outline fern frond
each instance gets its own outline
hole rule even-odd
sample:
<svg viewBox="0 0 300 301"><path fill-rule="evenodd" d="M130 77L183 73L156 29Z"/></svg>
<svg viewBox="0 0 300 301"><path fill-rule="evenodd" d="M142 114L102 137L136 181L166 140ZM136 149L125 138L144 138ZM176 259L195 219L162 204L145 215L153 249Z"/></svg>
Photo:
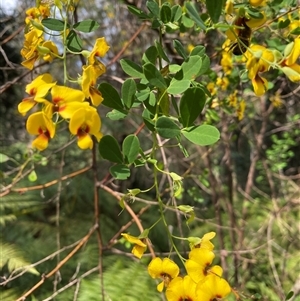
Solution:
<svg viewBox="0 0 300 301"><path fill-rule="evenodd" d="M35 200L38 198L34 195L30 194L20 195L22 194L13 194L13 193L6 196L1 197L0 200L0 210L8 209L12 210L16 210L30 207L34 206L41 205L41 201Z"/></svg>
<svg viewBox="0 0 300 301"><path fill-rule="evenodd" d="M7 265L8 271L11 272L19 268L27 268L25 267L31 264L25 259L20 251L15 245L7 243L4 243L0 241L0 269L3 269L4 266ZM27 269L27 271L33 274L39 275L39 272L33 267L31 267Z"/></svg>
<svg viewBox="0 0 300 301"><path fill-rule="evenodd" d="M15 215L13 214L0 214L0 225L5 226L6 223L11 222L17 219Z"/></svg>
<svg viewBox="0 0 300 301"><path fill-rule="evenodd" d="M3 301L10 301L15 300L19 297L18 296L17 292L13 289L8 289L0 288L0 300Z"/></svg>
<svg viewBox="0 0 300 301"><path fill-rule="evenodd" d="M141 263L131 262L129 266L124 268L124 259L115 262L108 270L104 272L104 282L105 300L118 301L118 300L127 301L157 301L161 300L160 295L156 289L156 284L147 272L145 267ZM84 279L82 282L78 300L81 301L98 301L102 300L101 293L101 289L99 277L96 277L90 280Z"/></svg>

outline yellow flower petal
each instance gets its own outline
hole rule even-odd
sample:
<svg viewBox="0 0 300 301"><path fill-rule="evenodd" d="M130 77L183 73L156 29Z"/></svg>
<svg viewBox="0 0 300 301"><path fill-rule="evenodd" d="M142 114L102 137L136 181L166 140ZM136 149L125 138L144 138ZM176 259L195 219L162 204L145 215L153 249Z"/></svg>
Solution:
<svg viewBox="0 0 300 301"><path fill-rule="evenodd" d="M84 149L92 149L93 145L93 141L90 135L85 133L85 134L78 136L78 140L77 143L79 148Z"/></svg>
<svg viewBox="0 0 300 301"><path fill-rule="evenodd" d="M194 301L198 300L196 297L196 291L195 293L196 286L195 282L188 276L183 277L185 278L179 277L177 277L172 280L169 285L166 291L166 296L168 301L172 301L185 300Z"/></svg>
<svg viewBox="0 0 300 301"><path fill-rule="evenodd" d="M137 237L132 236L126 233L122 233L121 235L128 241L133 244L137 244L143 247L146 247L146 244L144 243Z"/></svg>
<svg viewBox="0 0 300 301"><path fill-rule="evenodd" d="M209 271L211 273L217 275L217 276L222 277L223 271L222 267L218 265L216 265L212 267Z"/></svg>
<svg viewBox="0 0 300 301"><path fill-rule="evenodd" d="M40 150L44 150L48 145L48 141L55 136L55 126L53 122L42 112L37 112L30 115L27 120L26 127L27 131L31 134L34 135L38 135L38 137L34 140L33 145L35 147L39 149Z"/></svg>
<svg viewBox="0 0 300 301"><path fill-rule="evenodd" d="M260 96L264 94L267 90L268 83L266 79L257 75L256 76L253 80L252 78L252 83L254 90L255 94L258 96Z"/></svg>
<svg viewBox="0 0 300 301"><path fill-rule="evenodd" d="M28 98L24 98L21 103L18 104L18 109L19 113L23 115L24 117L26 113L35 106L36 102L30 97Z"/></svg>
<svg viewBox="0 0 300 301"><path fill-rule="evenodd" d="M231 292L231 288L227 281L225 279L221 278L220 277L213 274L209 274L205 279L205 281L198 283L196 289L196 293L198 300L204 301L208 301L217 299L218 300L225 297Z"/></svg>
<svg viewBox="0 0 300 301"><path fill-rule="evenodd" d="M163 281L157 285L157 290L160 292L162 292L164 287L164 282Z"/></svg>
<svg viewBox="0 0 300 301"><path fill-rule="evenodd" d="M161 277L162 267L162 259L158 257L157 257L153 259L152 260L148 266L148 271L149 275L153 278L157 278Z"/></svg>
<svg viewBox="0 0 300 301"><path fill-rule="evenodd" d="M266 0L249 0L250 5L254 7L263 6L267 5L266 4Z"/></svg>
<svg viewBox="0 0 300 301"><path fill-rule="evenodd" d="M49 142L49 140L47 136L43 134L42 134L37 137L37 138L33 140L32 145L32 146L40 151L41 151L45 150L48 146Z"/></svg>
<svg viewBox="0 0 300 301"><path fill-rule="evenodd" d="M173 261L168 258L164 258L162 262L162 272L166 274L167 274L173 278L177 277L179 273L179 268L177 264Z"/></svg>
<svg viewBox="0 0 300 301"><path fill-rule="evenodd" d="M133 248L132 250L132 254L135 254L133 255L140 259L144 253L146 249L146 247L142 247L142 246L136 244Z"/></svg>
<svg viewBox="0 0 300 301"><path fill-rule="evenodd" d="M83 102L85 98L85 97L84 93L80 90L78 90L71 88L63 86L59 86L55 85L51 90L52 100L55 103L59 103L60 101L71 102Z"/></svg>

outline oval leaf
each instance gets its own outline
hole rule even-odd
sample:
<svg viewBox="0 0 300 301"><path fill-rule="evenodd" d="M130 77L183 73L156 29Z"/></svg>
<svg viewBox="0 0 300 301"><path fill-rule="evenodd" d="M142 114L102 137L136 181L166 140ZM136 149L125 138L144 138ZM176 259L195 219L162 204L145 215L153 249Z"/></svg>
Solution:
<svg viewBox="0 0 300 301"><path fill-rule="evenodd" d="M134 135L128 135L124 140L122 146L123 153L126 161L130 164L134 162L138 155L140 146L139 139Z"/></svg>
<svg viewBox="0 0 300 301"><path fill-rule="evenodd" d="M65 23L61 20L56 19L52 18L45 18L47 19L43 19L42 22L43 26L44 26L49 29L55 31L63 31L65 26ZM67 23L67 28L69 28L69 26Z"/></svg>
<svg viewBox="0 0 300 301"><path fill-rule="evenodd" d="M207 0L206 2L206 6L211 19L213 23L217 23L221 14L222 11L223 1L219 0Z"/></svg>
<svg viewBox="0 0 300 301"><path fill-rule="evenodd" d="M0 163L6 162L7 161L11 159L6 155L2 153L0 153Z"/></svg>
<svg viewBox="0 0 300 301"><path fill-rule="evenodd" d="M201 126L196 126L182 130L182 133L188 140L197 145L204 146L213 144L219 140L220 136L218 129L212 126L208 125L199 125Z"/></svg>
<svg viewBox="0 0 300 301"><path fill-rule="evenodd" d="M82 50L83 44L82 40L81 39L76 33L74 30L71 30L68 35L66 39L66 44L68 49L73 52L80 52Z"/></svg>
<svg viewBox="0 0 300 301"><path fill-rule="evenodd" d="M130 169L125 165L119 164L114 166L113 165L110 169L110 172L112 176L116 179L122 180L126 180L130 175Z"/></svg>
<svg viewBox="0 0 300 301"><path fill-rule="evenodd" d="M144 78L144 76L143 72L142 67L131 61L127 59L121 59L120 62L122 68L125 73L132 77L140 78Z"/></svg>
<svg viewBox="0 0 300 301"><path fill-rule="evenodd" d="M188 89L190 85L190 80L180 80L180 81L173 78L167 90L167 92L174 95L182 93Z"/></svg>
<svg viewBox="0 0 300 301"><path fill-rule="evenodd" d="M96 21L88 19L77 23L73 26L73 28L79 31L88 33L93 31L97 29L100 25Z"/></svg>
<svg viewBox="0 0 300 301"><path fill-rule="evenodd" d="M192 80L195 79L195 78L200 70L200 69L202 65L202 60L200 56L194 55L196 56L191 56L188 60L182 64L183 78L184 79L188 80Z"/></svg>
<svg viewBox="0 0 300 301"><path fill-rule="evenodd" d="M195 21L195 22L201 29L206 30L206 27L199 15L199 14L192 3L190 2L186 2L185 5L191 19ZM222 4L222 1L218 0L215 1L220 1Z"/></svg>
<svg viewBox="0 0 300 301"><path fill-rule="evenodd" d="M173 138L180 135L180 129L178 125L171 119L167 117L162 116L161 118L160 116L156 122L155 127L159 135L164 138Z"/></svg>
<svg viewBox="0 0 300 301"><path fill-rule="evenodd" d="M184 127L188 127L192 125L203 109L204 106L206 101L206 97L205 94L201 88L197 87L193 87L185 91L180 101L180 107L181 122Z"/></svg>
<svg viewBox="0 0 300 301"><path fill-rule="evenodd" d="M104 105L113 109L115 109L122 112L124 111L123 103L122 102L118 92L117 91L114 87L107 83L101 83L98 88L102 95L104 99L102 103Z"/></svg>
<svg viewBox="0 0 300 301"><path fill-rule="evenodd" d="M115 138L109 135L103 136L99 143L99 152L100 154L103 158L112 162L119 163L123 163L123 156L119 147L119 145Z"/></svg>
<svg viewBox="0 0 300 301"><path fill-rule="evenodd" d="M148 63L143 66L144 74L149 83L156 87L163 89L166 89L167 87L166 83L161 73L156 68L152 63Z"/></svg>
<svg viewBox="0 0 300 301"><path fill-rule="evenodd" d="M135 81L132 79L128 79L123 83L122 88L122 98L125 106L129 109L132 107L134 100L135 94L137 89Z"/></svg>

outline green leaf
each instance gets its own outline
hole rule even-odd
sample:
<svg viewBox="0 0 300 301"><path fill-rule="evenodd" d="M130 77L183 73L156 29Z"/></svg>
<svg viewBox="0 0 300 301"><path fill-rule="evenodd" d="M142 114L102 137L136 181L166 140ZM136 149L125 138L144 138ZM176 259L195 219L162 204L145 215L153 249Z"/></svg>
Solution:
<svg viewBox="0 0 300 301"><path fill-rule="evenodd" d="M195 22L187 15L183 15L182 18L182 23L184 26L184 27L188 28L192 28L195 24Z"/></svg>
<svg viewBox="0 0 300 301"><path fill-rule="evenodd" d="M207 10L213 23L217 23L221 14L222 10L223 2L222 0L206 0L206 4Z"/></svg>
<svg viewBox="0 0 300 301"><path fill-rule="evenodd" d="M123 104L118 92L117 91L113 86L107 83L101 83L98 88L102 95L102 96L104 99L102 103L104 105L113 109L115 109L119 111L124 112L124 109Z"/></svg>
<svg viewBox="0 0 300 301"><path fill-rule="evenodd" d="M125 73L132 77L140 78L144 78L144 76L143 72L142 67L135 63L127 59L121 59L120 62L122 68Z"/></svg>
<svg viewBox="0 0 300 301"><path fill-rule="evenodd" d="M121 180L126 180L130 175L130 170L126 165L120 164L116 164L118 165L115 165L110 168L110 172L112 176L116 179Z"/></svg>
<svg viewBox="0 0 300 301"><path fill-rule="evenodd" d="M142 114L143 119L145 124L150 131L153 132L155 131L155 128L154 123L152 119L153 119L153 115L151 113L148 109L145 109Z"/></svg>
<svg viewBox="0 0 300 301"><path fill-rule="evenodd" d="M154 16L158 18L159 16L159 7L157 3L153 0L148 0L146 3L146 5L148 9Z"/></svg>
<svg viewBox="0 0 300 301"><path fill-rule="evenodd" d="M157 51L160 57L166 61L166 62L170 63L170 61L161 44L157 41L155 41L155 45L157 49Z"/></svg>
<svg viewBox="0 0 300 301"><path fill-rule="evenodd" d="M143 19L147 19L150 17L141 10L136 7L136 6L129 5L127 6L129 11L133 14L135 15L140 19L145 20Z"/></svg>
<svg viewBox="0 0 300 301"><path fill-rule="evenodd" d="M155 127L159 135L164 138L173 138L180 135L180 129L178 125L171 119L167 117L163 116L161 117L159 117L156 122Z"/></svg>
<svg viewBox="0 0 300 301"><path fill-rule="evenodd" d="M197 87L192 87L185 91L180 101L180 110L181 122L184 127L188 127L192 125L203 109L206 101L206 97L205 94L201 88Z"/></svg>
<svg viewBox="0 0 300 301"><path fill-rule="evenodd" d="M137 157L139 153L140 145L139 140L136 135L128 135L124 140L122 146L123 153L126 161L130 164L134 162Z"/></svg>
<svg viewBox="0 0 300 301"><path fill-rule="evenodd" d="M138 101L143 102L148 99L150 92L150 88L146 86L144 87L146 88L142 89L136 93L136 97Z"/></svg>
<svg viewBox="0 0 300 301"><path fill-rule="evenodd" d="M112 162L119 163L123 163L123 156L120 149L119 145L116 139L113 137L109 135L103 136L99 143L99 152L100 154L103 158Z"/></svg>
<svg viewBox="0 0 300 301"><path fill-rule="evenodd" d="M282 29L288 27L291 21L288 19L284 20L280 20L278 23L278 29Z"/></svg>
<svg viewBox="0 0 300 301"><path fill-rule="evenodd" d="M181 6L177 5L174 5L174 7L173 5L171 9L172 13L172 21L175 22L179 21L182 15L182 10Z"/></svg>
<svg viewBox="0 0 300 301"><path fill-rule="evenodd" d="M149 63L153 63L151 64L155 65L158 54L157 48L153 45L154 46L151 46L147 49L142 57L143 64Z"/></svg>
<svg viewBox="0 0 300 301"><path fill-rule="evenodd" d="M112 120L119 120L124 118L128 115L124 113L114 109L113 110L107 113L106 116L107 117Z"/></svg>
<svg viewBox="0 0 300 301"><path fill-rule="evenodd" d="M287 295L285 299L285 301L287 301L293 297L294 296L294 292L292 291L290 291Z"/></svg>
<svg viewBox="0 0 300 301"><path fill-rule="evenodd" d="M122 92L121 90L123 102L126 107L126 108L130 109L134 103L135 95L137 89L135 81L132 79L128 79L123 83L122 88Z"/></svg>
<svg viewBox="0 0 300 301"><path fill-rule="evenodd" d="M202 60L200 56L191 56L187 61L183 62L182 67L183 75L183 79L188 80L194 80L200 70L200 69L202 65Z"/></svg>
<svg viewBox="0 0 300 301"><path fill-rule="evenodd" d="M182 93L188 89L190 85L190 80L178 80L175 78L173 78L170 83L169 88L168 86L167 92L174 95Z"/></svg>
<svg viewBox="0 0 300 301"><path fill-rule="evenodd" d="M196 75L199 76L205 74L210 68L210 60L208 56L206 55L205 54L202 58L202 63L199 73Z"/></svg>
<svg viewBox="0 0 300 301"><path fill-rule="evenodd" d="M10 159L7 155L0 153L0 163L3 163L9 161Z"/></svg>
<svg viewBox="0 0 300 301"><path fill-rule="evenodd" d="M188 139L188 140L197 145L204 146L213 144L219 140L220 136L218 129L213 126L209 125L202 125L198 126L194 126L189 128L184 129L181 131L184 137Z"/></svg>
<svg viewBox="0 0 300 301"><path fill-rule="evenodd" d="M197 55L201 57L205 54L205 52L206 48L204 46L200 45L199 45L195 47L194 47L191 52L190 55L190 56L194 56Z"/></svg>
<svg viewBox="0 0 300 301"><path fill-rule="evenodd" d="M143 66L144 75L149 82L150 84L161 89L166 89L167 87L166 83L161 73L156 68L152 63L148 63Z"/></svg>
<svg viewBox="0 0 300 301"><path fill-rule="evenodd" d="M8 271L11 272L17 269L22 268L26 269L26 265L27 266L31 264L23 257L21 252L18 250L16 246L12 244L4 243L0 240L0 248L1 252L0 263L0 269L1 269L7 264ZM28 272L31 273L35 275L39 275L39 272L33 267L27 269Z"/></svg>
<svg viewBox="0 0 300 301"><path fill-rule="evenodd" d="M52 18L46 18L41 21L43 25L44 26L49 29L55 31L63 31L65 26L65 23L61 20L56 19ZM67 28L69 28L69 26L67 23Z"/></svg>
<svg viewBox="0 0 300 301"><path fill-rule="evenodd" d="M83 47L83 43L81 39L74 30L71 30L68 35L66 39L66 44L68 49L73 52L79 52L81 51Z"/></svg>
<svg viewBox="0 0 300 301"><path fill-rule="evenodd" d="M165 24L171 21L172 16L172 12L168 2L165 2L162 6L160 10L160 17L161 21Z"/></svg>
<svg viewBox="0 0 300 301"><path fill-rule="evenodd" d="M28 176L29 181L31 182L35 182L37 179L37 175L35 171L36 170L32 170Z"/></svg>
<svg viewBox="0 0 300 301"><path fill-rule="evenodd" d="M191 2L187 2L186 1L185 6L188 12L191 19L195 21L195 22L201 29L206 30L206 27L199 15L193 4ZM219 0L220 2L222 1L220 0Z"/></svg>
<svg viewBox="0 0 300 301"><path fill-rule="evenodd" d="M185 60L188 58L185 50L183 46L180 41L175 39L173 42L173 45L178 54Z"/></svg>
<svg viewBox="0 0 300 301"><path fill-rule="evenodd" d="M94 31L100 27L99 23L93 20L89 19L82 21L75 24L74 24L73 28L79 31L87 33Z"/></svg>

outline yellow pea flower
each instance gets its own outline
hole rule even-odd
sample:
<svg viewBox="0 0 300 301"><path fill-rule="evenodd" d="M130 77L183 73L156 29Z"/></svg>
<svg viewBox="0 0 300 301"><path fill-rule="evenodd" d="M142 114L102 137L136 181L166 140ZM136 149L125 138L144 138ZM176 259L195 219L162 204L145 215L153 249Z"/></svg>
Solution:
<svg viewBox="0 0 300 301"><path fill-rule="evenodd" d="M221 87L221 88L224 92L227 88L229 84L229 79L227 77L223 77L223 78L218 77L216 83L217 86Z"/></svg>
<svg viewBox="0 0 300 301"><path fill-rule="evenodd" d="M241 100L243 101L240 101L239 106L237 110L237 116L239 121L243 119L244 118L244 114L246 106L246 104L245 100Z"/></svg>
<svg viewBox="0 0 300 301"><path fill-rule="evenodd" d="M215 254L210 250L202 248L193 248L189 254L189 259L185 262L185 267L189 276L191 277L193 281L197 283L202 280L206 277L208 273L213 260L215 258Z"/></svg>
<svg viewBox="0 0 300 301"><path fill-rule="evenodd" d="M58 112L62 118L66 119L70 119L73 115L75 111L82 107L85 107L89 105L87 102L84 102L85 97L84 93L80 90L75 89L63 86L55 85L51 90L52 99L52 103L48 102L45 110L48 116L52 116L53 112Z"/></svg>
<svg viewBox="0 0 300 301"><path fill-rule="evenodd" d="M69 124L69 130L73 135L77 135L78 139L77 143L80 149L92 149L93 145L93 141L91 135L95 136L98 142L102 138L102 133L100 132L101 124L101 120L98 113L96 109L92 107L81 107L76 111L72 114Z"/></svg>
<svg viewBox="0 0 300 301"><path fill-rule="evenodd" d="M190 276L186 275L183 279L182 277L177 277L172 280L169 285L166 291L166 297L168 301L176 301L181 300L196 301L201 299L197 299L196 294L196 283L192 280Z"/></svg>
<svg viewBox="0 0 300 301"><path fill-rule="evenodd" d="M156 257L149 263L148 268L148 272L152 278L162 278L163 281L159 284L157 286L157 290L162 293L163 288L168 286L172 279L178 276L179 272L179 268L177 264L173 261L168 258L164 258L163 260L160 258Z"/></svg>
<svg viewBox="0 0 300 301"><path fill-rule="evenodd" d="M47 148L48 146L49 140L54 137L55 133L55 126L53 122L48 117L44 112L37 112L30 115L27 120L26 127L28 133L34 135L38 135L38 137L32 142L32 146L36 148L41 151Z"/></svg>
<svg viewBox="0 0 300 301"><path fill-rule="evenodd" d="M36 103L40 102L44 102L45 100L44 98L50 89L56 84L53 80L52 76L50 74L46 73L39 76L35 79L29 84L27 85L25 90L28 95L29 93L29 97L24 98L20 104L19 102L18 109L19 113L23 115L24 116Z"/></svg>
<svg viewBox="0 0 300 301"><path fill-rule="evenodd" d="M90 98L93 105L96 106L100 105L103 100L103 98L99 90L95 87L96 85L97 78L103 73L98 73L98 68L94 68L94 66L93 65L89 65L87 66L83 66L83 72L81 84L83 93L84 93L86 98Z"/></svg>
<svg viewBox="0 0 300 301"><path fill-rule="evenodd" d="M202 238L194 237L189 237L188 240L190 244L190 248L192 249L197 248L206 249L211 251L214 249L214 245L209 241L214 238L216 234L215 232L210 232L205 234L204 234Z"/></svg>
<svg viewBox="0 0 300 301"><path fill-rule="evenodd" d="M263 77L257 74L251 81L252 81L252 83L254 91L257 96L261 96L267 91L268 85L268 81Z"/></svg>
<svg viewBox="0 0 300 301"><path fill-rule="evenodd" d="M88 61L90 65L96 64L95 63L96 60L95 57L104 57L110 47L108 45L104 37L97 39L93 48L88 58ZM99 60L98 62L100 63Z"/></svg>
<svg viewBox="0 0 300 301"><path fill-rule="evenodd" d="M46 41L41 45L44 49L45 48L48 50L47 53L43 54L40 54L40 55L45 61L52 62L53 58L58 55L58 49L56 45L56 44L51 41Z"/></svg>
<svg viewBox="0 0 300 301"><path fill-rule="evenodd" d="M37 47L41 44L42 44L44 40L43 37L43 33L42 31L35 28L25 34L25 38L24 45L21 51L21 55L26 60L22 62L23 66L31 70L32 70L35 62L39 57L39 52L38 54Z"/></svg>
<svg viewBox="0 0 300 301"><path fill-rule="evenodd" d="M197 300L206 301L216 300L220 300L224 298L231 292L231 288L227 281L219 276L220 275L211 274L207 276L203 282L199 282L196 287L196 292Z"/></svg>
<svg viewBox="0 0 300 301"><path fill-rule="evenodd" d="M267 90L268 83L266 79L258 74L268 71L271 65L275 60L275 56L273 52L263 46L259 45L252 45L249 50L245 54L247 58L246 67L248 70L248 75L249 79L251 79L255 94L259 96L263 95Z"/></svg>
<svg viewBox="0 0 300 301"><path fill-rule="evenodd" d="M297 61L300 56L300 36L297 36L293 42L292 47L289 53L284 62L284 65L289 66L293 65Z"/></svg>
<svg viewBox="0 0 300 301"><path fill-rule="evenodd" d="M146 250L147 249L147 245L142 241L145 239L141 239L137 237L135 237L125 233L120 234L129 242L132 244L134 244L134 246L132 250L132 254L138 258L140 259Z"/></svg>

